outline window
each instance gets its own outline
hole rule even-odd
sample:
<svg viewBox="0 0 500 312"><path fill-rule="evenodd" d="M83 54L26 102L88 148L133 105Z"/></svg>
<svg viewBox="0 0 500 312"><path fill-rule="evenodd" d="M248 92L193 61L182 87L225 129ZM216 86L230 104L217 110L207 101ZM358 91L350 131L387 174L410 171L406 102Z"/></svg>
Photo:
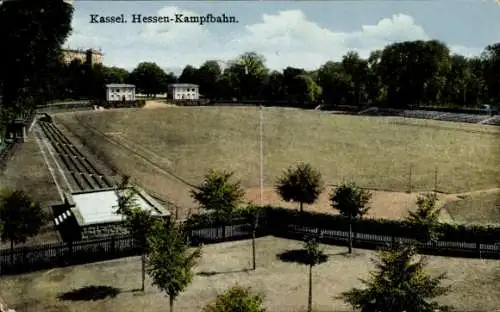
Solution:
<svg viewBox="0 0 500 312"><path fill-rule="evenodd" d="M115 89L117 90L115 91L119 93L120 91L120 89Z"/></svg>

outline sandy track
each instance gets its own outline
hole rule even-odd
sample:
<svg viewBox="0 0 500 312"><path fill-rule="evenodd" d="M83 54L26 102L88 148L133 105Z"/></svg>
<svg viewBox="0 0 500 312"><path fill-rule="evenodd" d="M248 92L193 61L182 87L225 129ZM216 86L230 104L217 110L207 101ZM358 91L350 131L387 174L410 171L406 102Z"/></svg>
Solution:
<svg viewBox="0 0 500 312"><path fill-rule="evenodd" d="M142 108L148 109L165 108L172 107L176 107L176 105L164 103L164 102L153 100L149 100L151 101L146 101L145 106Z"/></svg>

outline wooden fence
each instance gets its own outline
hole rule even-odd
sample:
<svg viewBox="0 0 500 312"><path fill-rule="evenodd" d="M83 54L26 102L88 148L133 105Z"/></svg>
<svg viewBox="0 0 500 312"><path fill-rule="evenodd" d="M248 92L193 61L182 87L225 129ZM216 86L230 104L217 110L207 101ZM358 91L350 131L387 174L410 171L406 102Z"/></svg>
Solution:
<svg viewBox="0 0 500 312"><path fill-rule="evenodd" d="M13 252L8 249L0 250L0 274L12 274L107 260L131 256L139 255L140 249L130 235L123 235L100 239L76 242L71 245L64 243L48 244L32 247L15 248ZM464 242L457 242L439 241L435 243L422 244L408 238L360 233L354 233L354 246L360 248L375 249L393 244L397 242L404 244L416 243L423 252L441 255L490 258L500 259L500 244L493 245ZM322 243L329 244L343 245L347 244L348 235L346 231L308 227L294 224L279 228L268 228L265 224L257 230L257 237L268 235L285 238L302 240L309 236L319 236ZM251 225L242 220L232 225L216 226L190 230L190 240L193 245L203 243L205 244L251 238Z"/></svg>
<svg viewBox="0 0 500 312"><path fill-rule="evenodd" d="M416 245L420 251L431 254L447 256L453 256L479 258L485 258L500 259L500 243L494 244L483 244L472 242L437 241L433 242L422 243L414 239L389 235L380 235L364 233L353 233L353 246L361 248L376 249L393 245L397 243L405 245L410 244ZM278 237L297 239L302 239L313 236L318 237L321 242L327 244L347 245L348 241L348 231L317 228L293 224L280 229L275 229L272 234Z"/></svg>
<svg viewBox="0 0 500 312"><path fill-rule="evenodd" d="M71 245L66 243L53 243L30 247L14 248L12 253L10 249L4 249L0 250L0 274L15 274L39 270L101 261L139 255L141 250L134 240L130 235L120 235L98 239L75 242ZM231 226L219 227L207 228L192 230L190 234L190 241L194 244L204 243L205 244L242 239L246 239L251 237L251 229L249 224L236 224ZM259 230L259 237L263 234Z"/></svg>

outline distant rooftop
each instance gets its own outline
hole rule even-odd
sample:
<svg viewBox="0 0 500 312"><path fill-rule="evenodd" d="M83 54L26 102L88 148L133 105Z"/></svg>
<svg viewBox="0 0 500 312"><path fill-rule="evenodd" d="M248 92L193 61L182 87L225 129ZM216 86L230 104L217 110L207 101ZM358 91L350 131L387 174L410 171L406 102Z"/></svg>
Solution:
<svg viewBox="0 0 500 312"><path fill-rule="evenodd" d="M62 50L63 52L80 53L87 53L85 52L90 51L94 54L102 55L103 53L101 51L94 49L75 49L67 48Z"/></svg>
<svg viewBox="0 0 500 312"><path fill-rule="evenodd" d="M118 196L116 190L106 190L106 191L75 193L72 194L72 199L81 218L80 225L84 226L101 223L119 222L123 220L122 216L116 213L118 206ZM157 207L158 203L154 203L152 198L146 198L144 193L139 193L136 197L136 204L142 209L151 211L152 215L160 216L166 213L161 211Z"/></svg>
<svg viewBox="0 0 500 312"><path fill-rule="evenodd" d="M177 83L175 84L169 84L168 87L174 87L172 88L182 87L193 88L197 88L200 86L196 84L184 83Z"/></svg>
<svg viewBox="0 0 500 312"><path fill-rule="evenodd" d="M131 84L106 84L106 87L111 88L117 88L119 87L124 88L135 88L135 85Z"/></svg>

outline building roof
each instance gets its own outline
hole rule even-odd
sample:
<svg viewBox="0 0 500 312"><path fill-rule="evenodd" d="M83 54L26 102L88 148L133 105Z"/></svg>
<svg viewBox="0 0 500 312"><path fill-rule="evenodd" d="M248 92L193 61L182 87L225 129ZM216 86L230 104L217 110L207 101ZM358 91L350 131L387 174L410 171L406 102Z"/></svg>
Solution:
<svg viewBox="0 0 500 312"><path fill-rule="evenodd" d="M177 83L175 84L169 84L168 87L178 88L179 87L190 87L197 88L200 86L196 84L184 83Z"/></svg>
<svg viewBox="0 0 500 312"><path fill-rule="evenodd" d="M135 85L131 84L106 84L106 87L109 88L119 88L117 87L126 88L135 88Z"/></svg>
<svg viewBox="0 0 500 312"><path fill-rule="evenodd" d="M107 190L107 191L76 193L72 194L72 199L75 204L83 222L81 225L87 225L100 223L117 222L122 221L123 217L116 213L118 205L118 197L115 190ZM163 213L156 208L156 205L151 198L147 198L141 194L136 195L136 204L142 209L151 211L152 215L162 215Z"/></svg>
<svg viewBox="0 0 500 312"><path fill-rule="evenodd" d="M78 53L83 54L88 52L89 50L93 54L101 55L102 57L103 53L101 51L94 49L85 49L87 50L81 49L73 49L70 48L66 49L62 49L62 52L65 53Z"/></svg>

